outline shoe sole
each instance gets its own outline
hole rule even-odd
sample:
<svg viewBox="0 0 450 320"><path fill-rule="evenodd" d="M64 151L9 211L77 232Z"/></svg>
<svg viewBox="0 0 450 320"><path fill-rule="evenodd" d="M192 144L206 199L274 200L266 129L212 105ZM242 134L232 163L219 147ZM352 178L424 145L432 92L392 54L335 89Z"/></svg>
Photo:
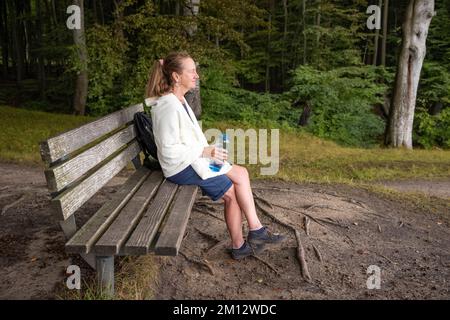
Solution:
<svg viewBox="0 0 450 320"><path fill-rule="evenodd" d="M263 245L258 248L253 248L253 246L249 243L252 247L253 251L251 254L239 256L235 256L232 254L231 253L232 258L236 260L240 260L250 256L254 256L259 254L260 253L264 251L264 245Z"/></svg>

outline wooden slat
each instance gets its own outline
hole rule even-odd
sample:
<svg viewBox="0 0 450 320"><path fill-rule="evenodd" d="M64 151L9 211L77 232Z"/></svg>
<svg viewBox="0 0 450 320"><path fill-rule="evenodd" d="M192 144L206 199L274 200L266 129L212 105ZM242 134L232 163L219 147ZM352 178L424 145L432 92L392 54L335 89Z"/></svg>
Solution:
<svg viewBox="0 0 450 320"><path fill-rule="evenodd" d="M140 255L147 254L152 241L161 223L175 193L177 189L177 185L166 180L165 179L145 214L142 218L134 231L126 243L124 250L125 254L136 255Z"/></svg>
<svg viewBox="0 0 450 320"><path fill-rule="evenodd" d="M69 184L73 182L95 166L131 141L136 136L134 128L134 125L130 125L107 139L80 154L68 161L49 169L45 170L45 173L48 187L50 192L60 191Z"/></svg>
<svg viewBox="0 0 450 320"><path fill-rule="evenodd" d="M155 246L155 254L160 255L173 256L177 255L180 247L189 218L191 210L196 198L198 186L190 185L179 186L179 190L174 201L168 217Z"/></svg>
<svg viewBox="0 0 450 320"><path fill-rule="evenodd" d="M94 251L96 255L114 255L118 254L122 246L139 221L139 220L148 204L158 189L164 178L161 171L154 171L121 211L119 215L97 242L94 246Z"/></svg>
<svg viewBox="0 0 450 320"><path fill-rule="evenodd" d="M133 142L133 143L94 173L75 186L65 191L54 199L52 201L58 213L60 213L65 220L78 209L83 204L88 200L111 179L123 169L126 165L129 162L140 152L140 148L137 142Z"/></svg>
<svg viewBox="0 0 450 320"><path fill-rule="evenodd" d="M42 160L48 164L50 164L63 157L110 132L120 127L133 120L134 115L136 112L143 111L143 104L141 103L113 113L97 120L51 138L45 141L41 142L40 147Z"/></svg>
<svg viewBox="0 0 450 320"><path fill-rule="evenodd" d="M92 247L118 215L120 211L148 177L151 171L144 167L143 167L131 175L119 190L113 194L112 199L105 203L76 233L66 244L66 252L71 253L90 253Z"/></svg>

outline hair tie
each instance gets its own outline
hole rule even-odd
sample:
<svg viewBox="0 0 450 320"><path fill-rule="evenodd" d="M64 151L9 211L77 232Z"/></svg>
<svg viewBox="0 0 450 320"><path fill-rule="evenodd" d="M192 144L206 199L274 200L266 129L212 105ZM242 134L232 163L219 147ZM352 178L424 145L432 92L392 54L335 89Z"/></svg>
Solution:
<svg viewBox="0 0 450 320"><path fill-rule="evenodd" d="M162 67L164 63L164 60L163 59L159 59L159 62Z"/></svg>

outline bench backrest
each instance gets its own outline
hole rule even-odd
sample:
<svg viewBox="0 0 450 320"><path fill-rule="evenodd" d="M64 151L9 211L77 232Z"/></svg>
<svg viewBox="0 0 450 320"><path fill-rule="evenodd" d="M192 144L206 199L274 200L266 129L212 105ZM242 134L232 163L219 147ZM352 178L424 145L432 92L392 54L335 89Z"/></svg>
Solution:
<svg viewBox="0 0 450 320"><path fill-rule="evenodd" d="M138 104L121 110L84 125L41 142L40 147L42 160L48 165L45 174L49 190L52 196L52 202L60 219L67 220L80 207L116 175L131 161L140 163L139 154L141 150L136 138L133 122L134 113L143 111L143 104Z"/></svg>

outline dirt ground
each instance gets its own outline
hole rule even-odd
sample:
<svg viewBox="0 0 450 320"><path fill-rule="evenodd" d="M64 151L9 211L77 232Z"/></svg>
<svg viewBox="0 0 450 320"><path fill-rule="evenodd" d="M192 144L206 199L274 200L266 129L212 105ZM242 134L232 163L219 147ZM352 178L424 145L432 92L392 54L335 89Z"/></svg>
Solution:
<svg viewBox="0 0 450 320"><path fill-rule="evenodd" d="M307 264L312 281L308 282L303 278L296 255L297 245L294 233L258 210L261 219L272 231L285 233L289 238L283 245L269 248L256 258L250 257L240 261L233 261L228 254L229 240L223 218L223 206L220 202L214 203L199 194L190 219L180 255L176 257L155 257L162 271L158 278L155 298L160 299L450 299L450 179L437 181L413 180L379 183L402 192L416 192L426 194L432 201L432 206L423 206L358 188L341 185L302 184L268 181L252 181L255 193L272 204L272 209L264 201L256 200L260 206L299 230ZM65 271L72 259L64 253L64 237L51 212L42 168L0 163L0 299L56 299L56 287L65 282ZM123 172L107 185L103 190L80 209L80 214L87 217L94 213L118 188L131 172ZM380 268L380 289L368 290L367 285L367 270L372 264ZM305 214L310 215L309 236L304 231Z"/></svg>

